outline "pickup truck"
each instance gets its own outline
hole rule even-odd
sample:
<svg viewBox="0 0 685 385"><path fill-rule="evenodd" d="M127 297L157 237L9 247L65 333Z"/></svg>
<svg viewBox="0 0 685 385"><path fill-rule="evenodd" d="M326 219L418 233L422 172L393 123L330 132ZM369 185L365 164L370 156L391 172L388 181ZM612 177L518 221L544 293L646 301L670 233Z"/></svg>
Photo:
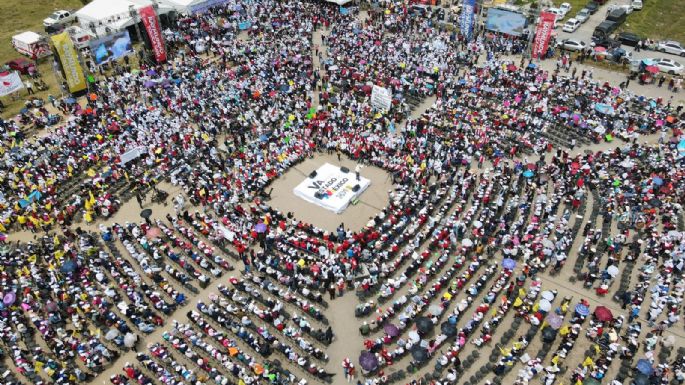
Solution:
<svg viewBox="0 0 685 385"><path fill-rule="evenodd" d="M57 10L43 20L44 27L49 27L54 26L59 24L63 25L72 23L75 19L75 15L71 11L65 10Z"/></svg>

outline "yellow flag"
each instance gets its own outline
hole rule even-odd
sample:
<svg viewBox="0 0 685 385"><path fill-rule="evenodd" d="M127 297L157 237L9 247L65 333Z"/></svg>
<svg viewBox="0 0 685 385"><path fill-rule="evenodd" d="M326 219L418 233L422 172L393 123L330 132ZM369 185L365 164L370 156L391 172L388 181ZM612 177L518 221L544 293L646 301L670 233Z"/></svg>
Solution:
<svg viewBox="0 0 685 385"><path fill-rule="evenodd" d="M525 297L526 295L526 291L522 288L520 288L519 291L519 297Z"/></svg>
<svg viewBox="0 0 685 385"><path fill-rule="evenodd" d="M67 165L67 169L69 176L71 176L73 172L73 167L71 165Z"/></svg>
<svg viewBox="0 0 685 385"><path fill-rule="evenodd" d="M89 197L91 205L95 204L96 202L95 198L92 192L93 191L89 191Z"/></svg>
<svg viewBox="0 0 685 385"><path fill-rule="evenodd" d="M522 298L517 297L514 302L513 306L516 307L520 307L523 303L524 302L520 299Z"/></svg>
<svg viewBox="0 0 685 385"><path fill-rule="evenodd" d="M56 234L53 239L53 242L54 246L59 246L60 244L59 238Z"/></svg>
<svg viewBox="0 0 685 385"><path fill-rule="evenodd" d="M594 362L593 361L590 357L586 357L582 364L585 367L590 366L594 366Z"/></svg>
<svg viewBox="0 0 685 385"><path fill-rule="evenodd" d="M559 360L559 356L555 355L552 359L551 361L554 365L558 365Z"/></svg>

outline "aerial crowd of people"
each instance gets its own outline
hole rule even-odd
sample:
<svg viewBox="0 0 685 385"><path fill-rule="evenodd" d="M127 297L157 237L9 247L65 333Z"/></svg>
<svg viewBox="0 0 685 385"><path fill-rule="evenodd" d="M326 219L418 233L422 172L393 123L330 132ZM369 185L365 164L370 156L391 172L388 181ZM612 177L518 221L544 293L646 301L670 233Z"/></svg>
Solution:
<svg viewBox="0 0 685 385"><path fill-rule="evenodd" d="M340 378L366 385L397 383L421 384L498 383L515 367L511 380L523 385L537 377L546 383L664 384L685 382L685 362L681 342L685 257L685 143L682 104L639 96L617 85L595 81L590 70L546 72L535 61L502 59L504 53L521 53L524 41L477 30L470 41L396 0L366 11L313 0L228 1L205 12L178 18L164 32L170 59L165 63L142 62L139 71L124 67L102 77L81 101L53 98L50 103L65 119L38 135L29 131L33 121L49 115L45 107L25 110L15 118L1 120L0 233L35 232L32 242L4 242L0 251L0 338L2 383L82 384L115 367L112 384L298 384L332 382ZM387 170L394 182L386 204L363 228L328 231L269 205L269 186L290 168L323 152ZM361 346L345 345L347 359L331 363L327 348L339 339L325 311L341 295L356 295ZM116 224L110 219L135 196L142 209L148 200L173 203L176 215ZM388 111L370 105L373 84L389 89L393 99ZM559 295L555 281L547 278L570 270L575 295ZM473 367L484 349L491 350L489 362ZM579 341L590 348L576 357L571 352ZM173 185L181 192L167 197L164 185ZM420 101L432 100L427 109L416 112ZM600 297L613 306L598 306ZM538 353L530 347L542 340Z"/></svg>

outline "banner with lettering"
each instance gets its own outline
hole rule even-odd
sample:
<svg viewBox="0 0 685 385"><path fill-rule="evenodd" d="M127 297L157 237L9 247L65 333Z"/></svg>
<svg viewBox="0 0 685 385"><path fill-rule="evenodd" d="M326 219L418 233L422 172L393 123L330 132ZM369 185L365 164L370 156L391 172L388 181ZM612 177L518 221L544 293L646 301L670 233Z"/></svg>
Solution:
<svg viewBox="0 0 685 385"><path fill-rule="evenodd" d="M460 28L461 34L465 37L466 41L470 41L472 37L473 33L475 13L476 0L463 0L463 7L459 18L460 24Z"/></svg>
<svg viewBox="0 0 685 385"><path fill-rule="evenodd" d="M10 94L19 90L23 88L24 86L19 74L15 71L11 72L0 72L0 96L4 96Z"/></svg>
<svg viewBox="0 0 685 385"><path fill-rule="evenodd" d="M532 54L532 58L539 58L544 57L547 51L549 42L554 26L556 15L552 13L545 12L541 12L539 22L537 26L536 33L533 43Z"/></svg>
<svg viewBox="0 0 685 385"><path fill-rule="evenodd" d="M69 90L72 93L81 91L87 88L86 79L71 37L66 32L52 36L52 42L59 57Z"/></svg>
<svg viewBox="0 0 685 385"><path fill-rule="evenodd" d="M139 9L139 14L142 20L148 35L156 60L158 63L166 61L166 52L161 31L155 10L152 6L147 6Z"/></svg>

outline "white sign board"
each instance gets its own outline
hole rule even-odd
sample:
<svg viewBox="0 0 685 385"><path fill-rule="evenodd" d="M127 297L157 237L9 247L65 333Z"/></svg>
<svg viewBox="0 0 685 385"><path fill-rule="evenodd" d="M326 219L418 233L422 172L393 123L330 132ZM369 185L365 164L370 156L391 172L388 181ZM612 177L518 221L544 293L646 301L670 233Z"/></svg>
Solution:
<svg viewBox="0 0 685 385"><path fill-rule="evenodd" d="M340 167L326 163L316 170L317 175L313 178L307 178L295 187L293 191L295 195L309 202L339 214L345 210L351 201L361 195L370 184L370 180L362 177L357 181L356 174L352 171L345 172L341 171ZM352 190L358 185L357 191Z"/></svg>
<svg viewBox="0 0 685 385"><path fill-rule="evenodd" d="M392 96L389 90L386 88L375 85L373 85L371 96L371 103L372 107L383 110L389 110L391 106L392 100Z"/></svg>
<svg viewBox="0 0 685 385"><path fill-rule="evenodd" d="M16 71L11 72L4 72L0 73L0 96L8 95L17 91L25 87L19 75Z"/></svg>

